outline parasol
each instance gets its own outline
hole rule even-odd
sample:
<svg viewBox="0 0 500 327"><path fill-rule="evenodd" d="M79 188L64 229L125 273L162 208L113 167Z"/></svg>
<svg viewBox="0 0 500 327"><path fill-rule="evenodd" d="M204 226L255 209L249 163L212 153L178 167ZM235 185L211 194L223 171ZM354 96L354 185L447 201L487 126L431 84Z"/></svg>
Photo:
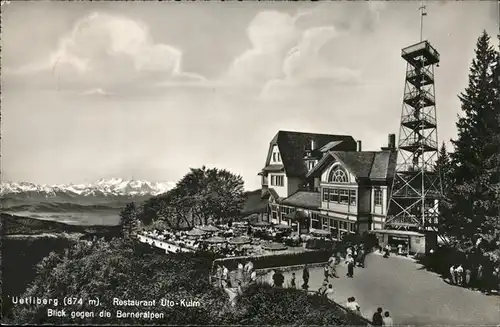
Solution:
<svg viewBox="0 0 500 327"><path fill-rule="evenodd" d="M329 236L330 234L330 232L329 231L321 230L313 230L312 229L311 234L313 234L321 236Z"/></svg>
<svg viewBox="0 0 500 327"><path fill-rule="evenodd" d="M286 250L287 248L286 246L280 243L276 243L272 242L274 243L267 243L262 245L262 248L266 250L275 251Z"/></svg>
<svg viewBox="0 0 500 327"><path fill-rule="evenodd" d="M283 230L287 230L292 229L292 227L287 225L280 224L276 224L278 225L273 226L274 228Z"/></svg>
<svg viewBox="0 0 500 327"><path fill-rule="evenodd" d="M197 228L205 232L215 232L219 231L219 228L216 227L212 225L207 225L203 226Z"/></svg>
<svg viewBox="0 0 500 327"><path fill-rule="evenodd" d="M247 237L242 236L240 237L235 237L230 240L229 239L229 243L237 245L239 245L251 243L251 239Z"/></svg>
<svg viewBox="0 0 500 327"><path fill-rule="evenodd" d="M261 222L252 223L252 226L259 227L267 227L271 226L271 223L263 221L259 221Z"/></svg>
<svg viewBox="0 0 500 327"><path fill-rule="evenodd" d="M227 240L225 238L217 236L213 236L215 237L211 237L205 240L205 242L210 243L225 243Z"/></svg>
<svg viewBox="0 0 500 327"><path fill-rule="evenodd" d="M191 230L186 233L188 236L192 236L197 237L202 236L206 234L207 233L203 231L198 229L193 229Z"/></svg>

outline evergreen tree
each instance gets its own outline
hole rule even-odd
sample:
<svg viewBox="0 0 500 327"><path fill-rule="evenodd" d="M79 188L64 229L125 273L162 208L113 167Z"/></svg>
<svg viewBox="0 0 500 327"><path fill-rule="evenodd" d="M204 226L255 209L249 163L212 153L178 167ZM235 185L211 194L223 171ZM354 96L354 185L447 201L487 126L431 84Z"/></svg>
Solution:
<svg viewBox="0 0 500 327"><path fill-rule="evenodd" d="M120 213L120 224L122 232L123 239L131 239L132 234L136 230L138 221L137 216L137 209L134 203L129 203Z"/></svg>
<svg viewBox="0 0 500 327"><path fill-rule="evenodd" d="M436 173L440 174L443 192L446 197L448 191L451 184L451 160L446 148L445 142L443 142L439 151L435 166Z"/></svg>
<svg viewBox="0 0 500 327"><path fill-rule="evenodd" d="M448 231L454 240L457 247L461 251L493 256L498 247L499 233L498 192L495 187L498 183L499 171L498 158L499 146L498 81L494 75L494 67L498 59L498 53L490 44L490 39L486 32L482 33L477 42L476 56L472 63L470 70L468 87L459 97L462 104L463 117L459 117L457 124L458 132L458 138L452 141L456 151L451 154L453 170L452 176L453 184L450 190L451 213L453 220L449 222Z"/></svg>

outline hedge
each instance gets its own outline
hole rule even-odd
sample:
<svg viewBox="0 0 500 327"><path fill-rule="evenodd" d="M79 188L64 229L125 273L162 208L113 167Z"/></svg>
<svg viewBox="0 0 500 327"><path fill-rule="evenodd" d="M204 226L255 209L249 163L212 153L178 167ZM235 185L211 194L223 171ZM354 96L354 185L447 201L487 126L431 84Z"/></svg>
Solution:
<svg viewBox="0 0 500 327"><path fill-rule="evenodd" d="M285 266L290 266L308 264L327 262L331 255L331 251L319 250L321 251L311 251L285 254L267 255L251 257L242 257L226 258L218 260L216 263L224 264L230 271L237 269L238 263L245 264L249 259L253 264L255 269L262 269Z"/></svg>
<svg viewBox="0 0 500 327"><path fill-rule="evenodd" d="M339 242L331 240L318 239L312 238L314 239L309 239L306 243L306 248L309 249L314 249L326 251L330 251L330 252L335 250L338 249L338 244Z"/></svg>

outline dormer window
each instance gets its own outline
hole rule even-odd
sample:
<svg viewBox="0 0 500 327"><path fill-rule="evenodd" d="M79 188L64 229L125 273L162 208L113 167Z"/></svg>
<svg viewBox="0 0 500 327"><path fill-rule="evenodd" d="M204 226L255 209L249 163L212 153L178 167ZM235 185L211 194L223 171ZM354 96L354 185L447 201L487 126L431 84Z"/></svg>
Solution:
<svg viewBox="0 0 500 327"><path fill-rule="evenodd" d="M280 163L282 162L281 157L279 150L277 146L274 146L272 152L272 162L275 163Z"/></svg>

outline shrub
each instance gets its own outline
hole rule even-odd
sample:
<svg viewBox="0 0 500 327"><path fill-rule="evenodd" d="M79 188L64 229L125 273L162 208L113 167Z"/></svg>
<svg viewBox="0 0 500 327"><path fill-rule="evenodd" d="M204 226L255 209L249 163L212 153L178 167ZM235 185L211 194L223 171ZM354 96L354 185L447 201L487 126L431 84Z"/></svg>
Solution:
<svg viewBox="0 0 500 327"><path fill-rule="evenodd" d="M338 242L331 240L326 240L314 238L310 238L306 243L306 248L309 249L315 249L327 251L335 251L338 247Z"/></svg>

